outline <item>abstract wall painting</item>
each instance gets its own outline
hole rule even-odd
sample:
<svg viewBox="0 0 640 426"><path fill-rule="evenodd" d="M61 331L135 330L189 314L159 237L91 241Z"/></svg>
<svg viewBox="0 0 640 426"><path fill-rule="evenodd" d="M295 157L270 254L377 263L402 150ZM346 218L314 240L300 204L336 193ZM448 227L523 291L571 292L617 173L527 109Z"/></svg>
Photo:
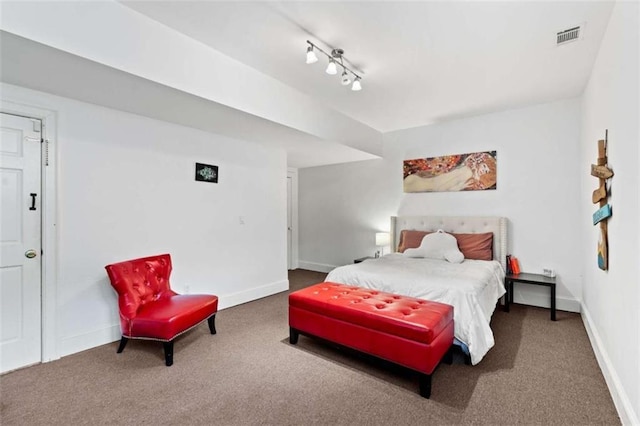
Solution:
<svg viewBox="0 0 640 426"><path fill-rule="evenodd" d="M485 190L495 190L497 186L497 151L479 152L408 160L404 160L403 171L404 175L403 186L405 193Z"/></svg>

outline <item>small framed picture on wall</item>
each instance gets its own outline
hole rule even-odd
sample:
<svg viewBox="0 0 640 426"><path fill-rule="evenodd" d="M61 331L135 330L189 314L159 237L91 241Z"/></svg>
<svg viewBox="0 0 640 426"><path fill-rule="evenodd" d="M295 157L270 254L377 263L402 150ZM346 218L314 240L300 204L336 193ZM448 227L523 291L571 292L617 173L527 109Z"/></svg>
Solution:
<svg viewBox="0 0 640 426"><path fill-rule="evenodd" d="M195 180L198 181L214 183L218 183L218 166L205 164L201 163L196 163L195 170Z"/></svg>

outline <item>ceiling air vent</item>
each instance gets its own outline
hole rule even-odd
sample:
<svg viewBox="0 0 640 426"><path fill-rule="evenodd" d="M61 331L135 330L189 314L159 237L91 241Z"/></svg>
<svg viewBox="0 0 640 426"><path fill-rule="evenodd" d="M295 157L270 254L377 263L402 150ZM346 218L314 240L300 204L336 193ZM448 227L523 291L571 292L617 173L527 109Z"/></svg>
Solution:
<svg viewBox="0 0 640 426"><path fill-rule="evenodd" d="M581 26L576 26L578 27L571 28L557 33L557 45L562 45L569 42L577 40L580 36Z"/></svg>

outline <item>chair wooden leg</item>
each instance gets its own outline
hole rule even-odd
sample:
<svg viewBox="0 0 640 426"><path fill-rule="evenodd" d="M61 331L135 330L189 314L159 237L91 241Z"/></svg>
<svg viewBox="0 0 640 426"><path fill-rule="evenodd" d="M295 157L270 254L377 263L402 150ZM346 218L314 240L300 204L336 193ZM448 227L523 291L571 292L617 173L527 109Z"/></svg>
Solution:
<svg viewBox="0 0 640 426"><path fill-rule="evenodd" d="M122 337L119 346L117 350L117 353L122 353L129 339L123 336Z"/></svg>
<svg viewBox="0 0 640 426"><path fill-rule="evenodd" d="M173 350L174 342L173 340L168 342L163 342L165 356L165 360L166 366L171 366L173 363Z"/></svg>
<svg viewBox="0 0 640 426"><path fill-rule="evenodd" d="M216 334L215 321L215 314L214 314L207 319L207 320L211 335L212 334Z"/></svg>

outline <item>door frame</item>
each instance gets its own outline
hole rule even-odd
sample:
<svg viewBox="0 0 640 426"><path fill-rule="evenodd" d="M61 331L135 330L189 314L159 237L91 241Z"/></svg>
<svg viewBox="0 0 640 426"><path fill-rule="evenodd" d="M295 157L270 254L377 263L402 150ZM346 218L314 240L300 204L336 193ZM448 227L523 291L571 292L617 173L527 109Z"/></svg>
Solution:
<svg viewBox="0 0 640 426"><path fill-rule="evenodd" d="M41 200L42 223L41 230L42 247L43 253L41 260L41 362L48 362L59 358L56 337L57 265L57 234L56 230L57 222L57 140L56 113L55 111L27 105L6 99L5 93L2 94L5 99L0 100L0 112L2 112L42 120L42 137L45 142L42 147ZM48 165L45 165L45 156L48 156Z"/></svg>
<svg viewBox="0 0 640 426"><path fill-rule="evenodd" d="M287 253L287 256L291 255L291 269L298 269L299 265L298 258L298 169L292 168L287 168L287 178L291 178L292 189L291 194L291 223L292 227L291 236L291 253Z"/></svg>

